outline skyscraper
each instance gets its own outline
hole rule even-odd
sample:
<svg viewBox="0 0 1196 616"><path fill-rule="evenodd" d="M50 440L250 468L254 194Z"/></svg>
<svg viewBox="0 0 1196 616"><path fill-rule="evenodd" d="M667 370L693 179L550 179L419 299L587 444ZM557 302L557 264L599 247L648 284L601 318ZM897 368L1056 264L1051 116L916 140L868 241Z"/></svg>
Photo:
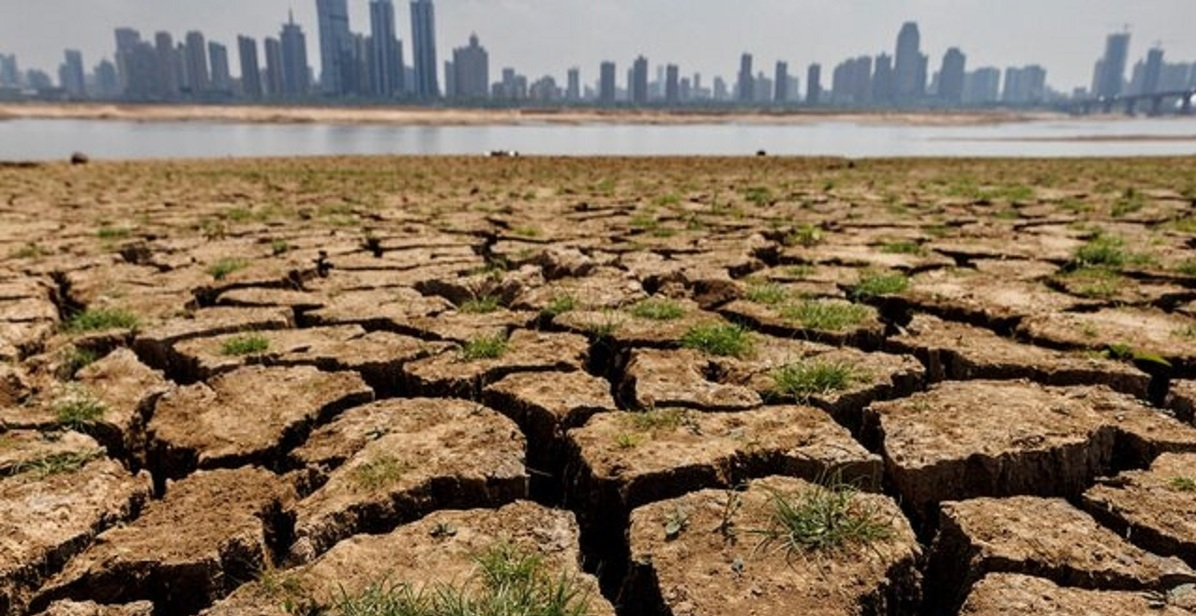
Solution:
<svg viewBox="0 0 1196 616"><path fill-rule="evenodd" d="M352 80L354 47L349 25L349 18L347 0L316 0L320 48L321 72L320 84L323 92L329 95L341 95L348 92L348 85Z"/></svg>
<svg viewBox="0 0 1196 616"><path fill-rule="evenodd" d="M648 103L648 60L642 55L637 57L633 64L632 75L629 85L631 103L638 105L644 105Z"/></svg>
<svg viewBox="0 0 1196 616"><path fill-rule="evenodd" d="M903 26L898 36L894 68L894 94L892 98L897 102L906 104L920 100L925 95L927 66L928 58L920 52L920 35L917 24L913 22L907 22Z"/></svg>
<svg viewBox="0 0 1196 616"><path fill-rule="evenodd" d="M680 102L679 66L670 63L666 68L665 91L665 101L672 106Z"/></svg>
<svg viewBox="0 0 1196 616"><path fill-rule="evenodd" d="M752 55L748 53L744 53L741 57L740 67L737 84L737 97L738 101L746 103L752 102L754 95L754 88L752 70L753 59Z"/></svg>
<svg viewBox="0 0 1196 616"><path fill-rule="evenodd" d="M950 104L959 104L962 100L966 70L966 56L958 48L952 47L945 53L939 75L938 90L938 99Z"/></svg>
<svg viewBox="0 0 1196 616"><path fill-rule="evenodd" d="M101 98L108 99L115 98L120 95L120 89L119 78L116 67L112 62L104 59L94 68L95 77L96 81L95 86L96 88L95 95ZM3 71L0 69L0 82L3 81ZM0 62L0 67L4 63Z"/></svg>
<svg viewBox="0 0 1196 616"><path fill-rule="evenodd" d="M64 62L60 68L60 83L62 87L70 96L78 98L85 96L85 78L82 55L79 50L64 50Z"/></svg>
<svg viewBox="0 0 1196 616"><path fill-rule="evenodd" d="M821 73L821 65L816 63L809 66L807 74L807 93L806 102L810 105L820 105L822 96Z"/></svg>
<svg viewBox="0 0 1196 616"><path fill-rule="evenodd" d="M282 94L286 96L306 96L311 90L311 70L307 61L306 38L300 26L295 23L292 14L288 23L283 26L280 38L282 73Z"/></svg>
<svg viewBox="0 0 1196 616"><path fill-rule="evenodd" d="M616 101L616 66L614 62L607 61L600 64L599 97L599 102L606 105L613 105Z"/></svg>
<svg viewBox="0 0 1196 616"><path fill-rule="evenodd" d="M264 87L265 93L272 97L277 98L285 95L285 70L283 62L281 44L279 39L269 37L264 40L264 46L266 61L266 70Z"/></svg>
<svg viewBox="0 0 1196 616"><path fill-rule="evenodd" d="M115 28L116 51L114 55L120 87L122 91L128 88L131 56L136 47L141 41L139 32L131 28Z"/></svg>
<svg viewBox="0 0 1196 616"><path fill-rule="evenodd" d="M882 53L875 58L872 82L872 103L882 105L891 103L894 87L893 58L889 54Z"/></svg>
<svg viewBox="0 0 1196 616"><path fill-rule="evenodd" d="M211 90L216 92L227 93L231 93L232 87L232 83L227 46L213 41L208 43L209 56L211 71Z"/></svg>
<svg viewBox="0 0 1196 616"><path fill-rule="evenodd" d="M782 104L789 100L789 90L790 82L788 68L788 63L783 61L778 61L775 65L773 103Z"/></svg>
<svg viewBox="0 0 1196 616"><path fill-rule="evenodd" d="M401 46L397 37L394 8L392 0L371 0L370 5L371 41L372 48L371 79L374 95L381 97L393 97L403 92L403 62Z"/></svg>
<svg viewBox="0 0 1196 616"><path fill-rule="evenodd" d="M1105 51L1103 58L1098 62L1093 86L1095 95L1104 98L1112 98L1121 94L1123 89L1131 35L1127 32L1108 35Z"/></svg>
<svg viewBox="0 0 1196 616"><path fill-rule="evenodd" d="M489 56L487 50L479 44L479 37L475 33L470 37L468 46L455 49L453 53L452 72L455 98L470 100L479 100L488 98L489 88Z"/></svg>
<svg viewBox="0 0 1196 616"><path fill-rule="evenodd" d="M1001 76L1000 70L994 67L985 67L969 73L965 77L965 86L962 101L966 104L991 104L999 101Z"/></svg>
<svg viewBox="0 0 1196 616"><path fill-rule="evenodd" d="M238 42L241 76L241 88L244 96L251 99L260 99L263 95L263 91L256 40L246 36L238 36Z"/></svg>
<svg viewBox="0 0 1196 616"><path fill-rule="evenodd" d="M197 31L191 31L186 34L185 41L185 64L189 87L192 95L196 95L210 90L210 78L207 48L203 34Z"/></svg>
<svg viewBox="0 0 1196 616"><path fill-rule="evenodd" d="M432 0L412 0L411 5L413 56L415 79L414 90L416 97L425 100L434 99L440 96L437 74L437 65L434 6Z"/></svg>
<svg viewBox="0 0 1196 616"><path fill-rule="evenodd" d="M1046 79L1046 72L1041 66L1033 65L1019 68L1011 67L1006 70L1005 77L1004 91L1002 97L1003 102L1010 104L1034 104L1042 102L1045 97L1046 91L1045 83Z"/></svg>
<svg viewBox="0 0 1196 616"><path fill-rule="evenodd" d="M166 98L173 98L178 96L181 88L180 62L177 56L177 51L172 37L169 32L161 31L155 34L155 47L156 59L159 76L158 80L161 97Z"/></svg>
<svg viewBox="0 0 1196 616"><path fill-rule="evenodd" d="M1151 49L1148 53L1143 75L1142 94L1152 94L1159 91L1163 67L1164 51L1160 48L1156 47Z"/></svg>
<svg viewBox="0 0 1196 616"><path fill-rule="evenodd" d="M581 99L580 69L576 67L568 69L567 76L567 82L566 99L570 101L576 101Z"/></svg>

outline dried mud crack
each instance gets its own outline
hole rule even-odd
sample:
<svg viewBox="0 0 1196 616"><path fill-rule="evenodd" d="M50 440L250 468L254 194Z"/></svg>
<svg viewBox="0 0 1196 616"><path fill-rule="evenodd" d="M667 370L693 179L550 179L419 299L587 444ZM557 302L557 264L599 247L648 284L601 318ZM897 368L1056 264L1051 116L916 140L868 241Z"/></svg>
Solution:
<svg viewBox="0 0 1196 616"><path fill-rule="evenodd" d="M413 159L373 158L0 166L0 192L8 204L0 229L0 615L123 616L368 613L383 603L402 613L558 613L629 616L816 614L853 616L1196 615L1196 213L1196 160L957 161L776 159Z"/></svg>

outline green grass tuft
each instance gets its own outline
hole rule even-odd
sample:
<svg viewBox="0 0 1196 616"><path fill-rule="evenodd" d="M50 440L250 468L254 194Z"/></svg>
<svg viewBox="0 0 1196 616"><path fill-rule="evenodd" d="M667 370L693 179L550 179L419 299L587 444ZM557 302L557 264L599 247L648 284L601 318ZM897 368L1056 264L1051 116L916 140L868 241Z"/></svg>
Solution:
<svg viewBox="0 0 1196 616"><path fill-rule="evenodd" d="M238 258L223 258L214 263L207 268L206 272L210 275L217 281L222 281L230 274L248 267L249 263L247 260Z"/></svg>
<svg viewBox="0 0 1196 616"><path fill-rule="evenodd" d="M472 339L466 342L461 351L461 357L463 361L491 360L500 358L506 353L508 346L507 337L500 335L484 336Z"/></svg>
<svg viewBox="0 0 1196 616"><path fill-rule="evenodd" d="M139 324L139 318L131 312L120 309L89 309L75 315L66 323L66 331L70 333L79 333L101 331L113 329L136 329Z"/></svg>
<svg viewBox="0 0 1196 616"><path fill-rule="evenodd" d="M848 291L848 297L853 301L863 301L882 296L899 294L905 292L909 286L909 279L904 273L898 272L874 271L866 271L861 274L859 282L852 286Z"/></svg>
<svg viewBox="0 0 1196 616"><path fill-rule="evenodd" d="M755 345L755 338L749 330L741 325L729 324L707 324L693 327L682 336L681 343L683 347L698 350L715 356L743 358L751 354Z"/></svg>
<svg viewBox="0 0 1196 616"><path fill-rule="evenodd" d="M356 486L368 491L376 491L393 485L399 481L404 473L410 470L409 466L389 455L381 455L353 469L351 473L351 479Z"/></svg>
<svg viewBox="0 0 1196 616"><path fill-rule="evenodd" d="M890 539L893 535L892 522L885 518L876 506L861 502L858 491L849 485L834 482L828 485L818 485L793 494L772 492L770 519L768 528L749 531L762 537L761 542L757 549L766 549L775 544L789 556L814 552L837 552L853 546L865 546Z"/></svg>
<svg viewBox="0 0 1196 616"><path fill-rule="evenodd" d="M668 321L680 319L685 315L685 309L678 303L672 300L660 298L649 298L632 306L629 311L634 317L657 321Z"/></svg>
<svg viewBox="0 0 1196 616"><path fill-rule="evenodd" d="M775 283L757 283L749 285L745 294L745 298L749 301L760 304L770 306L776 306L784 303L790 299L790 292L782 285Z"/></svg>
<svg viewBox="0 0 1196 616"><path fill-rule="evenodd" d="M487 314L495 312L502 308L502 306L499 298L494 296L482 296L472 298L463 302L458 308L460 312L467 314Z"/></svg>
<svg viewBox="0 0 1196 616"><path fill-rule="evenodd" d="M546 307L541 310L541 314L547 317L552 318L577 309L579 302L574 295L567 293L561 293L553 296Z"/></svg>
<svg viewBox="0 0 1196 616"><path fill-rule="evenodd" d="M685 425L693 424L691 413L683 409L669 408L671 409L650 409L632 413L627 415L630 426L639 432L670 431Z"/></svg>
<svg viewBox="0 0 1196 616"><path fill-rule="evenodd" d="M927 250L920 244L913 241L898 241L885 244L880 247L880 252L888 254L906 254L920 256L926 255Z"/></svg>
<svg viewBox="0 0 1196 616"><path fill-rule="evenodd" d="M818 300L811 299L783 307L781 311L781 317L800 326L812 329L828 331L842 331L860 325L872 316L872 312L865 306L857 304L851 304L834 301Z"/></svg>
<svg viewBox="0 0 1196 616"><path fill-rule="evenodd" d="M823 232L820 228L810 225L804 225L796 228L781 241L786 246L793 246L812 247L822 243L824 236Z"/></svg>
<svg viewBox="0 0 1196 616"><path fill-rule="evenodd" d="M1171 479L1169 485L1173 490L1181 492L1196 492L1196 478L1185 476L1179 476Z"/></svg>
<svg viewBox="0 0 1196 616"><path fill-rule="evenodd" d="M257 354L264 352L269 348L270 344L268 339L258 334L247 334L233 337L225 341L221 348L221 354L228 356L243 356Z"/></svg>
<svg viewBox="0 0 1196 616"><path fill-rule="evenodd" d="M99 359L98 354L92 350L73 346L68 346L60 353L61 363L57 371L57 376L63 380L72 380L79 371L93 363Z"/></svg>
<svg viewBox="0 0 1196 616"><path fill-rule="evenodd" d="M117 227L105 225L99 228L96 234L99 239L108 241L128 238L132 233L131 229L124 227Z"/></svg>
<svg viewBox="0 0 1196 616"><path fill-rule="evenodd" d="M86 452L68 452L52 454L38 459L17 465L13 470L13 474L19 474L30 473L39 479L43 479L52 476L77 472L90 462L102 456L101 451L88 451Z"/></svg>
<svg viewBox="0 0 1196 616"><path fill-rule="evenodd" d="M84 389L80 387L74 387L54 403L53 408L57 422L67 429L81 431L102 418L106 411L105 406Z"/></svg>
<svg viewBox="0 0 1196 616"><path fill-rule="evenodd" d="M807 403L813 396L846 390L861 377L853 367L844 362L823 362L815 360L810 360L788 364L775 369L771 375L774 382L773 393L778 396L795 398L799 403Z"/></svg>

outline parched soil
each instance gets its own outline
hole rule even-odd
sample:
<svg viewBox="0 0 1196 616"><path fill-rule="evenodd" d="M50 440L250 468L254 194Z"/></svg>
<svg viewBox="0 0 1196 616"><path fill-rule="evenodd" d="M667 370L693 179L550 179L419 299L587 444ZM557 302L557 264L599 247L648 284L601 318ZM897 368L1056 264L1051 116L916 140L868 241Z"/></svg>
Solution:
<svg viewBox="0 0 1196 616"><path fill-rule="evenodd" d="M378 158L0 166L0 615L157 616L369 613L381 602L432 615L449 600L471 604L564 600L564 613L618 616L810 615L891 616L1135 615L1196 616L1196 167L1194 159L1036 161L759 159Z"/></svg>

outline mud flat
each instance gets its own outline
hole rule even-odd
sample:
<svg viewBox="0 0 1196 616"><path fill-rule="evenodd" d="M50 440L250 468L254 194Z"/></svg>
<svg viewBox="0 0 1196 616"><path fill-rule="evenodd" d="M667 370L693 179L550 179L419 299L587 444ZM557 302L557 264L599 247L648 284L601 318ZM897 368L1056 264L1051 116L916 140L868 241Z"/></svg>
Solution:
<svg viewBox="0 0 1196 616"><path fill-rule="evenodd" d="M122 616L369 613L383 604L421 616L464 605L480 613L557 613L627 616L808 614L882 616L1196 614L1196 159L1037 161L760 159L371 158L0 166L0 614Z"/></svg>

